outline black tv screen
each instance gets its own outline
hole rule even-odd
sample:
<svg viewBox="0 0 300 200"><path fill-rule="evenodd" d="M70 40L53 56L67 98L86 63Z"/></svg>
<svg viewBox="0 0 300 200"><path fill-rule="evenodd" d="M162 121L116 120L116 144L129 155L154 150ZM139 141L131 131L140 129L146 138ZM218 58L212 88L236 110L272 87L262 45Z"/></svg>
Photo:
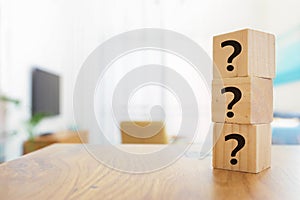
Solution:
<svg viewBox="0 0 300 200"><path fill-rule="evenodd" d="M48 116L54 116L59 114L60 112L60 78L59 76L52 73L47 72L40 69L34 69L32 72L32 116L38 114L42 114Z"/></svg>

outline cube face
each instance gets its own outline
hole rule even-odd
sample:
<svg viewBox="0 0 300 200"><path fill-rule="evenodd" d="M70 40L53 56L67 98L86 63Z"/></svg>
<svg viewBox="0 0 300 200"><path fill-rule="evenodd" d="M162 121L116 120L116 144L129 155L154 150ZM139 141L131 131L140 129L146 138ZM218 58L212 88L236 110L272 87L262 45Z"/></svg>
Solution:
<svg viewBox="0 0 300 200"><path fill-rule="evenodd" d="M213 57L214 63L217 67L214 67L214 78L219 78L219 76L224 78L235 77L241 77L252 76L264 78L275 78L275 39L274 35L258 31L247 29L221 35L215 36L213 40ZM234 51L237 53L234 55ZM219 73L216 72L217 69ZM238 51L240 48L240 52Z"/></svg>
<svg viewBox="0 0 300 200"><path fill-rule="evenodd" d="M272 80L253 77L239 77L237 78L227 78L220 80L213 80L212 87L212 121L217 122L224 123L222 122L241 124L257 124L268 123L272 122L273 118L273 85ZM239 95L235 91L239 91L240 99L237 99L237 102L233 102L234 98ZM225 88L229 90L224 91ZM235 87L235 90L231 89ZM230 108L230 104L232 105Z"/></svg>
<svg viewBox="0 0 300 200"><path fill-rule="evenodd" d="M213 140L214 138L213 159L213 168L223 169L246 172L255 173L261 172L261 171L270 167L271 159L271 128L270 124L250 125L245 125L222 123L214 123L214 133ZM232 154L239 142L241 145L242 137L244 142L244 146L235 153L235 155Z"/></svg>

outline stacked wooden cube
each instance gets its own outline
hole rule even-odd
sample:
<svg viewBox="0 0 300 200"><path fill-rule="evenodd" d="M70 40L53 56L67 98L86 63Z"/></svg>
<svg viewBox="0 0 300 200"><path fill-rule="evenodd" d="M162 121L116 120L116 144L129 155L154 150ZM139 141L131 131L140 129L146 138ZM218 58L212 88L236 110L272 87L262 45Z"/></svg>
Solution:
<svg viewBox="0 0 300 200"><path fill-rule="evenodd" d="M273 85L272 80L275 76L275 37L271 34L249 29L242 30L220 35L214 37L213 42L214 78L212 85L212 119L214 123L214 130L213 167L215 168L254 173L258 173L265 169L270 167L271 161L271 137L272 133L270 124L273 118Z"/></svg>

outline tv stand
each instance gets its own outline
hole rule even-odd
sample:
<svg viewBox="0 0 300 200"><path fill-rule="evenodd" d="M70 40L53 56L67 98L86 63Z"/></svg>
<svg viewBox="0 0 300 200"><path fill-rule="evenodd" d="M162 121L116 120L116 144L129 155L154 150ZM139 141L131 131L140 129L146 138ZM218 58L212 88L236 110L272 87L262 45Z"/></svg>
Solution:
<svg viewBox="0 0 300 200"><path fill-rule="evenodd" d="M48 133L37 136L30 140L25 141L23 145L23 154L26 154L37 150L55 143L88 143L88 132L86 131L59 131L61 132L52 133Z"/></svg>

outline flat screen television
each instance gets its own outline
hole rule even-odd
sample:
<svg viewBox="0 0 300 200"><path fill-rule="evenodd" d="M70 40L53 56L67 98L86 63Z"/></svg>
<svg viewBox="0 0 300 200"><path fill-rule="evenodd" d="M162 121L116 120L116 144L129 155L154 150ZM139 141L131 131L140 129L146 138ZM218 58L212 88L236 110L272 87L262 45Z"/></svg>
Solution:
<svg viewBox="0 0 300 200"><path fill-rule="evenodd" d="M36 115L37 114L41 114L47 116L54 116L59 115L60 111L60 77L57 75L37 68L32 70L32 116Z"/></svg>

